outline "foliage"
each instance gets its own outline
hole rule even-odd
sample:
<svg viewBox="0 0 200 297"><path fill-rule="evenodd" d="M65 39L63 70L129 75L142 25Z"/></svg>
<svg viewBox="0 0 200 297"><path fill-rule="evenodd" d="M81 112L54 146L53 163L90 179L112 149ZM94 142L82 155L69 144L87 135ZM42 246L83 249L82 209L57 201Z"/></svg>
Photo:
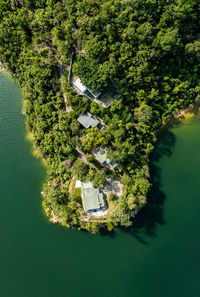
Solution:
<svg viewBox="0 0 200 297"><path fill-rule="evenodd" d="M200 17L200 5L198 0L187 1L181 0L164 1L160 0L128 0L124 1L116 0L93 1L71 0L5 0L0 2L0 60L18 81L26 101L25 108L27 129L34 134L34 145L48 164L47 181L44 188L43 206L49 216L52 210L62 224L77 228L83 228L96 233L104 223L94 222L84 222L79 219L82 209L80 197L68 192L68 187L73 176L79 179L90 180L98 187L102 187L108 173L114 177L120 176L125 189L120 199L112 199L112 209L108 216L107 226L110 231L116 225L130 226L133 212L146 204L146 197L150 187L148 170L149 156L153 149L157 129L170 117L180 109L187 107L199 100L200 86L200 44L199 35ZM83 97L79 97L68 85L67 78L71 52L76 52L73 70L93 92L107 91L114 95L119 94L120 98L114 100L110 107L106 109ZM108 156L111 160L118 163L118 171L112 173L103 169L93 157L92 150L102 144L110 149ZM78 116L88 111L102 119L106 128L100 132L97 128L83 129L76 120ZM77 148L84 153L88 153L88 165L81 160ZM63 94L68 105L72 107L72 111L67 114ZM65 160L70 160L70 166L65 166Z"/></svg>

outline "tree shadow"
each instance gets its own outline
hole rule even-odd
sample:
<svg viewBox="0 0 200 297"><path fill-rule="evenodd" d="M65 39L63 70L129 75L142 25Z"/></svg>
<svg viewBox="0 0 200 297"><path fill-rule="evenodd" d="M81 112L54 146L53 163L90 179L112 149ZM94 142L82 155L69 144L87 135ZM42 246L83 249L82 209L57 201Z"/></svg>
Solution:
<svg viewBox="0 0 200 297"><path fill-rule="evenodd" d="M174 134L167 128L164 128L158 132L157 137L157 141L155 145L154 151L152 153L150 157L150 161L152 165L152 162L159 161L162 156L166 156L170 157L172 155L174 146L175 146L176 138ZM173 127L172 125L170 128Z"/></svg>
<svg viewBox="0 0 200 297"><path fill-rule="evenodd" d="M128 232L133 235L136 239L142 243L147 245L146 235L152 237L157 236L157 226L166 224L164 217L164 203L166 199L166 194L162 191L161 170L155 163L159 161L161 157L166 156L170 157L172 155L176 140L175 135L171 131L166 128L159 133L157 142L154 150L150 158L150 181L152 185L150 191L148 195L148 202L144 208L139 211L137 215L133 219L133 223L131 227L127 228L119 228L124 232Z"/></svg>
<svg viewBox="0 0 200 297"><path fill-rule="evenodd" d="M99 234L102 236L109 236L110 238L114 238L116 234L116 231L114 230L110 231L109 232L107 228L102 228L99 230Z"/></svg>

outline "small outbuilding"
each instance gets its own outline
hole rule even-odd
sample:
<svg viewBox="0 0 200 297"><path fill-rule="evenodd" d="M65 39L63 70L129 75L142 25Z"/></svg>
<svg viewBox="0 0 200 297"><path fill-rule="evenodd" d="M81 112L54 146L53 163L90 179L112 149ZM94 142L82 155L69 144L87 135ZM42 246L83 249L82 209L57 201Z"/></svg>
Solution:
<svg viewBox="0 0 200 297"><path fill-rule="evenodd" d="M100 130L102 127L102 126L99 120L94 116L88 112L86 114L82 115L79 116L77 120L78 120L81 125L85 127L83 128L89 129L87 128L98 127Z"/></svg>
<svg viewBox="0 0 200 297"><path fill-rule="evenodd" d="M118 164L111 161L107 156L106 149L104 147L100 147L93 152L95 153L93 153L96 158L100 163L106 167L111 168L109 169L113 170L117 169L118 165Z"/></svg>

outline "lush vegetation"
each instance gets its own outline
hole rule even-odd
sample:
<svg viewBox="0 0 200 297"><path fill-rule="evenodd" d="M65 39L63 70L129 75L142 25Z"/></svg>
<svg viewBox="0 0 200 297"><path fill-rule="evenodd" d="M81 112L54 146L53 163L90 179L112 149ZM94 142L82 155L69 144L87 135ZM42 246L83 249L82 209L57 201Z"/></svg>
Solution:
<svg viewBox="0 0 200 297"><path fill-rule="evenodd" d="M74 187L70 184L72 177L94 181L95 186L102 187L107 176L120 177L124 187L121 199L111 195L108 202L111 208L108 215L107 224L109 230L118 225L129 226L131 222L131 216L134 210L145 205L148 191L150 186L148 164L156 137L156 132L163 123L180 109L187 107L199 100L200 82L200 37L199 33L200 21L200 5L198 0L122 0L5 0L0 2L0 60L19 82L25 101L24 107L27 129L33 134L35 147L39 156L45 159L47 164L47 181L44 188L43 206L48 216L54 213L61 223L67 226L86 229L95 233L100 227L105 226L105 221L87 222L82 219L82 207L80 194L69 189ZM67 80L67 70L72 52L77 52L73 70L92 91L103 91L113 85L120 95L109 108L105 109L83 97L79 97L69 86ZM111 148L110 158L119 164L118 171L114 172L100 166L93 157L90 150L102 144ZM88 111L102 119L106 126L100 133L97 128L83 129L76 120L78 116ZM88 165L81 161L76 148L87 154ZM72 107L73 111L67 113L63 96L66 95L67 105Z"/></svg>

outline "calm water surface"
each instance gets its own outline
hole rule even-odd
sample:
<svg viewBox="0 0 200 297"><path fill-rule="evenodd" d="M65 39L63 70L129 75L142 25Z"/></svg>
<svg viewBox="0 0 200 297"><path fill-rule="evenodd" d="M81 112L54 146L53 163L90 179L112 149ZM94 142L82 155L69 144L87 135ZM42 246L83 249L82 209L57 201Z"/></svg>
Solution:
<svg viewBox="0 0 200 297"><path fill-rule="evenodd" d="M42 183L45 179L45 170L40 161L31 156L31 144L25 139L26 135L24 119L21 114L22 100L20 91L10 78L0 73L0 297L180 297L200 297L199 279L200 271L200 141L200 120L193 120L164 133L156 149L152 166L154 185L151 195L151 201L147 208L140 213L134 223L135 227L126 232L120 231L110 236L106 235L91 235L87 233L73 230L67 230L57 225L50 224L42 212L40 195Z"/></svg>

